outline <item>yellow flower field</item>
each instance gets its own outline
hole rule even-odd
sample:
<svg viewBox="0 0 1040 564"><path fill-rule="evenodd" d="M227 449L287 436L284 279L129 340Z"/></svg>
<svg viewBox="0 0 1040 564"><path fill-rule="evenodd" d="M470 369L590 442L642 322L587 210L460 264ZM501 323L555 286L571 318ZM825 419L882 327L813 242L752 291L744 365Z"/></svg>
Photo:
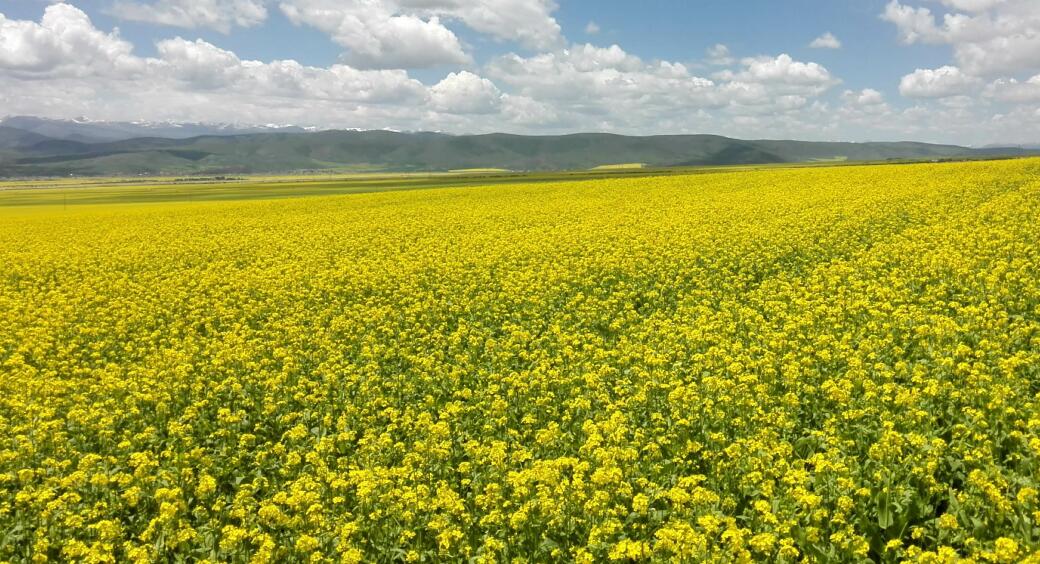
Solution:
<svg viewBox="0 0 1040 564"><path fill-rule="evenodd" d="M1003 162L791 169L259 201L0 211L0 561L515 561L828 561L1018 562L1040 554L1040 159Z"/></svg>

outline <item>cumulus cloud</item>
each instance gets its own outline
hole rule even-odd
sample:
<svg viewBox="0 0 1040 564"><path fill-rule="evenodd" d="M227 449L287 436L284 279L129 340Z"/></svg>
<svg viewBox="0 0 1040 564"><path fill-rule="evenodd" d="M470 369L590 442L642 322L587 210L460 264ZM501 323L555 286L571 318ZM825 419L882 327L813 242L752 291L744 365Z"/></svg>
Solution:
<svg viewBox="0 0 1040 564"><path fill-rule="evenodd" d="M301 99L388 104L407 102L423 102L427 95L425 87L402 71L384 70L361 70L345 65L336 65L326 68L306 66L292 60L279 60L266 63L258 61L242 60L233 52L222 49L202 40L191 41L176 38L157 43L160 58L152 63L152 67L165 78L175 80L183 90L197 93L219 89L222 94L236 93L253 96L292 97Z"/></svg>
<svg viewBox="0 0 1040 564"><path fill-rule="evenodd" d="M698 108L723 106L716 83L712 80L694 75L683 64L664 61L648 62L626 52L617 45L606 47L585 44L558 51L525 57L511 54L497 58L488 65L488 75L511 90L505 105L514 121L529 123L544 121L543 115L552 115L561 127L621 131L644 131L658 129L667 121L682 121Z"/></svg>
<svg viewBox="0 0 1040 564"><path fill-rule="evenodd" d="M884 103L884 97L881 92L871 88L867 88L859 91L845 90L842 94L842 99L847 103L862 107L869 106L879 105Z"/></svg>
<svg viewBox="0 0 1040 564"><path fill-rule="evenodd" d="M742 60L743 70L717 72L715 79L697 76L681 63L665 61L645 61L614 45L607 47L585 44L554 52L525 57L514 54L498 57L488 67L488 73L497 83L510 87L510 93L551 106L559 120L566 123L591 124L597 129L659 131L664 127L717 127L709 111L723 111L734 120L740 116L759 116L757 123L790 123L789 117L812 106L816 97L838 82L825 68L817 64L797 61L786 55Z"/></svg>
<svg viewBox="0 0 1040 564"><path fill-rule="evenodd" d="M360 68L421 68L442 65L469 64L471 60L458 37L446 24L454 21L499 41L513 41L531 49L554 49L564 44L560 27L552 14L558 8L553 0L282 0L276 5L294 24L311 26L329 35L333 41L347 49L343 61ZM251 27L268 19L268 6L276 4L274 0L116 0L108 12L121 19L188 28L210 28L226 33L235 27Z"/></svg>
<svg viewBox="0 0 1040 564"><path fill-rule="evenodd" d="M810 48L819 49L840 49L842 45L841 41L834 35L830 32L826 32L812 41L809 45Z"/></svg>
<svg viewBox="0 0 1040 564"><path fill-rule="evenodd" d="M168 75L200 89L213 89L229 85L241 79L246 72L241 60L233 53L201 40L190 41L179 38L161 41L156 46L165 70L169 71Z"/></svg>
<svg viewBox="0 0 1040 564"><path fill-rule="evenodd" d="M849 126L868 130L897 131L902 127L902 123L891 118L894 114L893 108L886 102L882 93L872 88L867 88L860 90L845 90L841 95L842 104L835 110L826 114L830 119L839 120L848 127Z"/></svg>
<svg viewBox="0 0 1040 564"><path fill-rule="evenodd" d="M978 74L990 76L1001 73L1013 73L1040 69L1040 25L1033 34L996 37L984 42L965 44L957 48L957 60L965 69Z"/></svg>
<svg viewBox="0 0 1040 564"><path fill-rule="evenodd" d="M603 130L633 133L688 132L714 127L718 133L739 134L727 126L742 123L762 136L774 125L792 132L800 112L818 111L817 96L837 82L826 69L814 63L796 61L786 55L745 59L727 78L714 80L696 75L679 62L640 59L616 45L581 44L526 56L514 53L494 58L483 70L456 70L428 87L401 69L368 69L346 63L317 68L291 60L258 61L240 58L235 52L201 39L177 37L156 41L154 57L140 56L114 32L99 31L84 13L64 3L49 6L40 22L1 19L5 48L0 54L0 78L19 85L4 92L2 98L7 111L57 116L88 115L101 119L169 119L208 121L273 122L346 127L446 128L452 131L548 131ZM425 14L412 16L423 22L434 23L436 16ZM715 49L716 56L730 57L728 50Z"/></svg>
<svg viewBox="0 0 1040 564"><path fill-rule="evenodd" d="M841 80L822 65L785 54L739 58L723 44L712 46L698 64L640 58L617 45L564 44L557 25L546 25L556 7L550 2L523 2L526 12L511 0L466 2L459 0L267 0L267 10L281 10L300 25L318 27L344 46L345 55L339 64L312 67L293 60L248 60L223 46L189 36L159 39L151 56L140 55L114 30L99 30L84 12L68 4L49 4L39 22L0 18L0 84L0 105L6 112L66 117L85 115L99 119L137 119L255 123L291 123L329 127L436 129L457 132L500 131L538 133L599 130L623 133L712 133L748 137L834 138L838 136L963 141L958 135L1004 141L1016 138L1002 132L1036 125L1040 83L1036 73L988 76L958 65L916 71L904 77L900 92L917 99L909 109L891 107L880 90L869 88L827 95ZM957 10L957 18L992 18L1023 6L1020 0L928 0L932 10ZM475 65L454 30L461 26L511 44L484 66ZM991 36L966 34L955 20L939 20L929 11L931 27L920 17L918 40L951 45L952 29L966 38L963 43L991 41ZM251 20L199 18L171 25L217 28L251 25ZM455 64L426 85L409 75L405 67ZM135 0L136 5L157 7L175 13L189 3ZM232 2L205 1L197 6L233 6ZM928 8L912 5L912 16ZM491 6L505 7L495 12L481 11ZM897 1L889 7L907 12ZM1003 28L1022 24L1008 20Z"/></svg>
<svg viewBox="0 0 1040 564"><path fill-rule="evenodd" d="M999 79L987 86L985 92L986 96L1001 101L1022 104L1027 104L1040 103L1040 74L1023 81L1019 81L1013 78L1007 79Z"/></svg>
<svg viewBox="0 0 1040 564"><path fill-rule="evenodd" d="M280 4L281 11L295 24L312 26L328 34L337 43L348 49L344 60L354 66L368 68L420 68L448 64L468 64L471 60L456 34L445 25L445 21L457 21L476 31L502 41L515 41L531 48L541 49L554 47L563 42L559 26L551 14L557 7L548 0L284 0Z"/></svg>
<svg viewBox="0 0 1040 564"><path fill-rule="evenodd" d="M707 56L706 63L717 66L728 66L733 64L736 60L732 57L729 47L720 43L708 48L706 52Z"/></svg>
<svg viewBox="0 0 1040 564"><path fill-rule="evenodd" d="M598 34L601 30L600 26L594 21L589 21L585 27L585 33L588 35L594 35Z"/></svg>
<svg viewBox="0 0 1040 564"><path fill-rule="evenodd" d="M470 62L470 57L464 52L458 37L435 17L425 19L409 14L396 14L385 6L377 3L350 2L342 3L329 0L299 0L281 3L282 11L294 24L307 24L329 34L334 41L349 50L344 57L345 62L360 68L418 68L446 64L464 64Z"/></svg>
<svg viewBox="0 0 1040 564"><path fill-rule="evenodd" d="M943 4L954 11L943 14L941 20L926 6L903 5L899 0L890 0L881 16L885 20L895 24L903 41L908 44L918 43L945 44L952 46L955 61L960 68L973 75L987 76L1040 69L1040 3L1035 0L944 0Z"/></svg>
<svg viewBox="0 0 1040 564"><path fill-rule="evenodd" d="M18 75L40 77L102 75L118 78L145 71L145 62L132 55L133 48L130 43L121 39L117 32L105 33L95 28L87 15L73 5L58 3L47 7L39 23L19 20L9 20L0 12L0 67Z"/></svg>
<svg viewBox="0 0 1040 564"><path fill-rule="evenodd" d="M951 66L945 66L935 69L917 69L912 73L905 76L900 81L899 90L902 95L913 98L942 98L964 94L973 90L979 84L980 80L962 72L959 68Z"/></svg>
<svg viewBox="0 0 1040 564"><path fill-rule="evenodd" d="M433 108L439 111L455 114L488 114L496 112L501 102L502 95L498 88L489 80L466 71L451 73L444 79L431 88L431 104Z"/></svg>
<svg viewBox="0 0 1040 564"><path fill-rule="evenodd" d="M898 0L892 0L887 4L881 18L896 25L900 33L902 41L908 44L919 42L931 42L935 43L942 42L943 38L942 32L937 26L931 10L925 7L915 7L901 4Z"/></svg>
<svg viewBox="0 0 1040 564"><path fill-rule="evenodd" d="M769 84L777 90L818 95L840 82L824 67L814 62L795 61L789 54L782 54L775 57L764 56L742 59L744 69L738 72L724 71L716 74L717 78L735 82Z"/></svg>
<svg viewBox="0 0 1040 564"><path fill-rule="evenodd" d="M1040 3L1035 0L929 0L890 0L880 17L894 24L903 42L907 44L923 43L950 46L952 63L936 69L919 69L901 78L899 90L902 95L921 100L934 100L907 110L899 117L909 125L918 123L916 131L944 132L948 135L993 136L997 142L1008 142L1036 124L1031 115L1040 99L1040 79L1028 77L1040 70ZM983 89L984 79L990 82Z"/></svg>
<svg viewBox="0 0 1040 564"><path fill-rule="evenodd" d="M487 33L504 41L514 41L530 49L551 49L562 46L564 41L560 26L552 16L552 12L556 10L556 4L551 0L409 0L412 5L423 6L429 10L446 18L458 20L475 31Z"/></svg>
<svg viewBox="0 0 1040 564"><path fill-rule="evenodd" d="M609 105L621 100L647 100L659 96L680 96L694 103L703 93L706 102L714 81L691 75L686 67L678 63L663 62L648 63L616 46L600 47L585 43L557 52L540 54L528 57L512 54L500 57L491 63L488 70L492 77L519 90L521 94L541 100L572 100L584 106L604 104Z"/></svg>
<svg viewBox="0 0 1040 564"><path fill-rule="evenodd" d="M553 0L400 0L402 9L414 10L452 20L458 20L475 31L486 34L503 41L515 41L528 48L540 50L556 48L563 44L561 29L552 14L558 8Z"/></svg>
<svg viewBox="0 0 1040 564"><path fill-rule="evenodd" d="M98 30L83 12L66 3L48 6L40 22L11 20L0 14L0 79L20 82L5 92L4 101L8 111L49 115L91 114L120 119L104 112L120 113L122 118L167 119L195 119L209 121L241 120L268 123L275 115L285 122L308 123L307 114L328 108L330 116L354 116L364 120L395 119L426 104L431 90L401 70L363 70L344 65L311 68L292 60L265 62L240 59L236 54L201 40L187 40L179 37L156 42L157 57L136 56L131 45L114 34ZM286 99L308 103L286 104Z"/></svg>
<svg viewBox="0 0 1040 564"><path fill-rule="evenodd" d="M1007 0L942 0L943 4L961 11L970 12L981 12L995 7L1005 2Z"/></svg>
<svg viewBox="0 0 1040 564"><path fill-rule="evenodd" d="M121 19L188 28L210 28L227 34L233 26L250 27L264 22L268 16L266 0L170 0L152 1L116 0L111 9L111 13Z"/></svg>
<svg viewBox="0 0 1040 564"><path fill-rule="evenodd" d="M544 126L553 124L560 125L561 121L560 116L552 106L526 96L505 94L502 98L502 107L503 115L510 123L529 126Z"/></svg>

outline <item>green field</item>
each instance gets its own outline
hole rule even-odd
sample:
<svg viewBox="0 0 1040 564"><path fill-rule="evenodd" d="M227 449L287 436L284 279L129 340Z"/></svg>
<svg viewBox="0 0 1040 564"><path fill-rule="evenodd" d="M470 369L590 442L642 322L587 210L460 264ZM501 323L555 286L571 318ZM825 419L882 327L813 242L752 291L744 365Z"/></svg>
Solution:
<svg viewBox="0 0 1040 564"><path fill-rule="evenodd" d="M65 207L87 204L114 204L253 200L365 193L436 188L478 186L685 175L765 169L842 166L872 164L838 161L823 162L689 167L634 167L630 165L614 165L588 170L549 172L513 172L496 169L475 169L443 173L371 173L288 175L252 175L217 180L213 177L83 177L0 180L0 207L22 207L26 206ZM894 161L880 164L899 164Z"/></svg>
<svg viewBox="0 0 1040 564"><path fill-rule="evenodd" d="M637 169L623 168L569 172L531 173L501 171L461 171L453 173L421 173L288 176L255 176L221 181L185 178L79 178L11 181L0 182L0 206L67 206L91 204L185 202L262 199L364 193L431 188L477 186L520 183L530 183L672 175L715 171L720 167Z"/></svg>
<svg viewBox="0 0 1040 564"><path fill-rule="evenodd" d="M631 169L641 169L646 167L646 163L620 163L618 164L609 164L596 166L591 170L608 170Z"/></svg>

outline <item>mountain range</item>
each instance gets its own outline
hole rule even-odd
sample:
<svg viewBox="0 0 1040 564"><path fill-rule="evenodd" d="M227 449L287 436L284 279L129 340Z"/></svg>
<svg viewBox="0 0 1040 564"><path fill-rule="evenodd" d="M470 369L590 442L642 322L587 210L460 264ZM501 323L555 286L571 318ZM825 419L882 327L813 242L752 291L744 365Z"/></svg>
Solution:
<svg viewBox="0 0 1040 564"><path fill-rule="evenodd" d="M0 177L87 175L226 174L267 173L325 170L428 171L485 168L517 170L574 170L621 163L636 163L656 167L788 163L822 161L935 160L1040 154L1040 149L1027 147L995 147L977 148L909 142L814 142L779 140L743 140L713 135L663 135L639 137L597 133L545 136L501 134L461 135L425 132L338 130L313 131L293 126L258 126L58 120L22 116L0 119Z"/></svg>
<svg viewBox="0 0 1040 564"><path fill-rule="evenodd" d="M186 123L168 121L160 122L139 121L133 122L99 121L85 118L69 119L51 119L32 116L10 116L0 120L0 127L8 127L38 134L55 139L90 143L119 141L144 137L154 137L176 139L184 139L201 136L226 136L252 133L279 132L301 133L314 130L297 126L220 124Z"/></svg>

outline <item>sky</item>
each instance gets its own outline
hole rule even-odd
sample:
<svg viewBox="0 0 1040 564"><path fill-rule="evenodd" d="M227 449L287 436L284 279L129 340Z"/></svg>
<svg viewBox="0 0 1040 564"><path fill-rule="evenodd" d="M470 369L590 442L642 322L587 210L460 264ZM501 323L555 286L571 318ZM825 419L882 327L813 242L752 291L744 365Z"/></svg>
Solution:
<svg viewBox="0 0 1040 564"><path fill-rule="evenodd" d="M637 135L707 133L736 137L855 141L912 140L961 144L1040 143L1040 0L645 0L215 0L0 0L0 114L102 120L297 125L308 127L545 134L595 131Z"/></svg>

